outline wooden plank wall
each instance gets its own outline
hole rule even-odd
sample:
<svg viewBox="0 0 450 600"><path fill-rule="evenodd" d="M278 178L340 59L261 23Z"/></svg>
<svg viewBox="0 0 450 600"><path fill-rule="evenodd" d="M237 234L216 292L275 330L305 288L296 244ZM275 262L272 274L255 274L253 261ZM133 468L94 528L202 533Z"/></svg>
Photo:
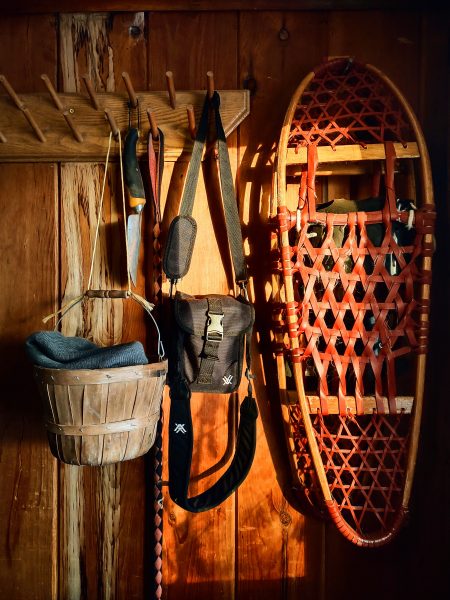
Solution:
<svg viewBox="0 0 450 600"><path fill-rule="evenodd" d="M449 331L448 304L448 251L445 246L448 221L448 12L431 11L189 11L12 15L0 19L0 68L19 92L43 91L40 75L45 72L61 91L80 91L80 77L87 72L100 91L124 90L121 73L127 69L137 89L165 89L165 70L172 69L178 89L205 88L206 72L213 69L218 90L247 87L252 91L251 114L229 140L232 166L235 172L257 315L253 354L259 410L258 443L254 467L238 492L217 509L193 516L173 504L164 486L164 597L168 599L294 599L319 600L436 597L450 594L445 558L450 548L448 442L449 413L445 375L449 363L442 343ZM274 364L269 337L270 308L267 303L270 279L268 216L273 152L289 98L304 75L325 56L351 54L384 70L406 95L422 121L433 164L439 220L433 304L433 324L424 425L410 524L390 547L372 551L353 548L328 525L301 513L290 478L278 406ZM59 465L50 455L40 421L39 403L22 345L29 332L41 328L40 318L85 287L104 165L79 164L0 165L0 278L3 288L0 311L2 393L0 403L0 588L2 597L18 600L83 599L139 599L152 597L151 513L152 497L145 484L151 477L150 457L102 468L81 468ZM194 396L193 411L198 436L194 453L192 493L200 491L217 478L230 456L238 412L238 397ZM192 270L183 282L182 291L226 293L233 284L221 213L216 210L206 192L214 187L209 164L204 167L206 186L200 184L194 214L200 224ZM140 308L123 302L97 301L87 308L74 310L64 323L64 333L89 335L105 344L147 337ZM124 284L117 168L109 169L95 284L112 287ZM166 165L163 187L165 229L176 210L187 166L186 156ZM140 270L138 291L152 290L149 274ZM151 223L146 223L144 250L150 265Z"/></svg>

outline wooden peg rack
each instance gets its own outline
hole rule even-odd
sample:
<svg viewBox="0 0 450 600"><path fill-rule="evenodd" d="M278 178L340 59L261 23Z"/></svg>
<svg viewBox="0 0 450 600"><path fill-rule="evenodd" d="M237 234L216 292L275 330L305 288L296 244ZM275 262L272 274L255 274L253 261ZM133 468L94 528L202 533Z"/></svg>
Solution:
<svg viewBox="0 0 450 600"><path fill-rule="evenodd" d="M8 95L0 95L0 162L100 162L105 160L111 128L105 116L105 108L109 111L122 135L126 133L129 122L128 94L112 93L96 93L97 110L87 95L79 94L57 93L63 110L58 109L49 94L34 94L17 94L23 108L17 106ZM192 123L188 121L187 110L193 108L195 120L198 124L206 91L180 91L176 90L176 107L172 108L167 92L163 91L145 92L136 92L139 104L141 134L137 149L138 156L145 155L150 124L147 112L149 108L165 137L165 161L175 161L183 151L192 148ZM250 112L249 90L219 90L221 101L221 114L225 132L227 136L239 125ZM26 117L25 112L32 115L45 140L40 139ZM137 109L131 109L131 122L133 127L137 127ZM112 157L118 157L118 144L113 144ZM74 130L67 126L69 121L73 124Z"/></svg>

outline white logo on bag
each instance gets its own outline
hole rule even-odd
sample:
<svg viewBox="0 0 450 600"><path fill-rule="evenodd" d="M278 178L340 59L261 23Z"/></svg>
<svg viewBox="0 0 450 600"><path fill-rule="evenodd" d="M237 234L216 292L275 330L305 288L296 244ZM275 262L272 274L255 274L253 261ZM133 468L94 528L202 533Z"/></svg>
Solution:
<svg viewBox="0 0 450 600"><path fill-rule="evenodd" d="M222 377L223 381L223 385L229 385L231 384L233 379L233 375L226 375Z"/></svg>
<svg viewBox="0 0 450 600"><path fill-rule="evenodd" d="M177 433L181 433L185 434L186 433L185 424L180 424L176 423L175 425L174 432Z"/></svg>

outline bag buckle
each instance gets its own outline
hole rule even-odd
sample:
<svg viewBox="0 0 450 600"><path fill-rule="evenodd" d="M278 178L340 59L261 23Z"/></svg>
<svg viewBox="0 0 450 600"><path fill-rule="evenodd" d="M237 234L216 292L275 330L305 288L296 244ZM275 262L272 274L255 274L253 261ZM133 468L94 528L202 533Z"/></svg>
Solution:
<svg viewBox="0 0 450 600"><path fill-rule="evenodd" d="M221 314L213 313L208 312L208 318L206 330L206 341L222 341L223 337L223 321L224 315L222 312Z"/></svg>

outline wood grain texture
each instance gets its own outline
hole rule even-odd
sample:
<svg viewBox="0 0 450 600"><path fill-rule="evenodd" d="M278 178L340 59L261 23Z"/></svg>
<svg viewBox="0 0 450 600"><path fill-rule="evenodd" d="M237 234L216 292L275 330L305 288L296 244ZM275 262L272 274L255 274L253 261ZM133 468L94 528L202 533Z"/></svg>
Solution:
<svg viewBox="0 0 450 600"><path fill-rule="evenodd" d="M278 0L275 4L274 0L223 0L212 3L207 0L196 0L192 2L181 0L167 4L164 0L153 0L149 2L142 0L91 0L65 0L58 2L54 0L42 0L37 4L31 0L18 0L12 5L3 0L2 8L5 12L20 13L66 12L125 11L141 11L145 10L164 11L211 11L262 10L296 10L300 11L309 10L320 10L327 11L331 9L343 10L341 9L364 10L380 8L387 10L391 9L419 7L420 3L415 0L398 0L394 2L387 0L325 0ZM440 7L439 1L431 0L430 5Z"/></svg>
<svg viewBox="0 0 450 600"><path fill-rule="evenodd" d="M222 597L234 598L235 559L234 544L235 526L235 497L231 498L215 509L202 514L191 514L181 509L169 499L166 487L164 497L165 505L163 567L164 597L177 599ZM154 90L165 86L164 74L167 69L173 72L175 88L206 88L208 70L214 71L215 86L219 89L233 89L237 87L237 16L229 13L198 14L194 13L165 14L151 13L149 17L150 42L149 46L150 86ZM193 214L199 225L190 271L179 286L182 291L195 294L226 293L233 289L233 278L222 212L218 200L217 180L213 175L217 166L208 159L203 162L203 177L200 177ZM194 495L210 486L220 476L231 456L235 431L236 398L219 395L194 394L192 400L192 413L195 433L194 450L191 472L193 477L190 494ZM170 217L177 213L187 165L185 156L166 170L164 189L168 191L164 214L163 231L167 230ZM236 170L236 138L233 134L229 139L231 169ZM186 40L192 40L195 50L186 62ZM167 442L164 449L165 473L163 478L167 480ZM165 413L168 414L168 398L165 399Z"/></svg>
<svg viewBox="0 0 450 600"><path fill-rule="evenodd" d="M57 222L55 166L39 166L9 167L1 165L0 170L1 252L0 275L4 288L0 318L2 342L2 356L1 373L4 386L0 408L1 436L0 468L1 472L0 520L4 549L0 563L0 588L4 594L18 599L55 597L55 573L52 565L57 562L56 531L56 463L50 454L42 423L41 408L31 371L23 346L26 337L35 330L42 328L40 317L47 311L53 309L57 293L55 275ZM40 274L39 282L34 276L37 268ZM21 198L22 202L11 202L11 198ZM45 204L45 217L42 208Z"/></svg>
<svg viewBox="0 0 450 600"><path fill-rule="evenodd" d="M28 165L0 165L0 278L3 288L0 312L2 393L0 404L0 475L1 483L0 506L1 555L0 562L0 587L3 596L20 600L56 598L57 539L57 515L56 462L51 456L42 424L42 412L30 365L24 353L24 339L34 331L43 328L41 320L43 315L54 310L57 300L57 273L58 267L57 246L58 226L56 169L54 165ZM55 71L56 35L53 17L44 17L4 18L0 19L0 72L9 72L10 80L18 90L35 90L39 84L34 73L41 70ZM41 44L42 53L36 53L37 44Z"/></svg>
<svg viewBox="0 0 450 600"><path fill-rule="evenodd" d="M450 70L448 61L450 21L448 10L447 17L434 13L424 13L421 18L421 50L419 70L419 84L420 88L418 113L427 143L433 170L433 181L438 218L436 224L436 242L438 250L433 259L433 282L431 326L422 425L418 458L412 496L412 518L406 534L410 543L421 540L410 558L410 571L412 575L407 583L410 596L425 594L446 596L450 594L450 582L446 576L445 560L435 549L448 546L450 538L450 521L448 513L435 510L437 499L450 490L450 472L445 466L449 451L448 425L450 421L449 407L443 392L447 387L448 357L446 343L450 330L450 320L447 310L449 301L448 268L450 257L450 249L446 243L449 229L449 209L450 205L449 168L450 145L449 130L450 115L448 99L449 95Z"/></svg>
<svg viewBox="0 0 450 600"><path fill-rule="evenodd" d="M253 90L251 114L229 140L233 167L239 166L239 198L257 312L253 357L259 406L258 445L254 466L238 494L216 510L193 516L174 506L165 490L164 596L169 599L202 598L227 600L233 598L331 600L358 598L395 600L450 594L446 562L449 545L448 416L445 339L449 330L447 277L448 183L448 11L430 11L433 1L418 11L394 11L392 2L361 2L356 8L379 7L374 11L329 9L354 7L353 1L314 3L315 13L305 12L306 2L233 1L220 4L202 1L165 3L80 0L76 3L18 0L8 10L66 12L71 7L78 14L5 17L0 20L0 69L19 93L43 92L40 74L46 72L59 91L85 92L80 76L88 72L99 91L124 93L121 71L128 70L136 89L165 90L165 70L173 70L177 89L206 89L206 72L213 69L217 88L236 89L245 86ZM293 492L278 409L279 401L268 325L271 315L265 300L270 291L268 255L269 238L263 239L269 207L273 150L288 102L300 79L327 55L351 54L384 70L408 97L423 123L432 161L438 208L436 278L431 339L428 396L437 402L426 409L409 525L392 546L371 552L351 547L331 528L303 515ZM39 317L54 310L61 278L63 301L80 292L86 281L103 166L76 163L61 166L59 190L56 169L50 165L1 165L0 278L6 285L0 305L0 320L3 346L1 371L5 382L14 377L14 389L6 385L0 404L0 526L3 551L0 557L0 589L3 596L20 600L123 598L138 600L150 597L152 531L147 522L153 498L146 496L145 465L141 458L103 471L70 467L57 470L40 423L39 400L30 376L24 376L22 341L31 330L43 328ZM230 452L236 417L236 402L210 396L208 404L198 397L194 410L202 441L195 450L193 491L200 490L221 472L208 473L208 468ZM141 308L122 301L92 300L87 308L75 308L65 319L66 331L81 334L84 326L98 340L108 344L124 340L153 341L152 329L145 330ZM115 165L109 173L95 283L119 287L125 283L118 197L118 173ZM232 285L229 259L216 250L216 237L224 247L221 222L216 217L214 236L202 234L194 257L211 256L211 265L183 281L183 291L226 292ZM162 198L167 198L164 227L176 213L190 153L186 151L176 162L166 165ZM139 291L147 287L151 262L151 219L146 215L139 275ZM204 186L199 191L196 213L202 232L211 231ZM81 14L107 6L115 10L162 10L148 13ZM58 232L57 193L61 198L61 236ZM61 269L58 262L58 236L61 240ZM20 222L20 240L11 234ZM59 63L56 56L56 37L60 37Z"/></svg>
<svg viewBox="0 0 450 600"><path fill-rule="evenodd" d="M276 368L269 334L272 315L268 301L271 292L270 231L269 224L273 155L286 109L300 78L311 70L326 52L326 19L320 14L304 14L260 12L256 14L244 12L240 16L240 78L253 91L250 117L240 126L239 148L240 152L239 194L242 217L246 234L253 295L257 316L253 352L256 391L261 418L255 462L246 480L238 492L239 510L237 587L239 597L252 598L318 598L320 591L320 525L299 513L285 448L280 413Z"/></svg>
<svg viewBox="0 0 450 600"><path fill-rule="evenodd" d="M393 13L385 11L373 11L369 13L341 12L334 12L329 14L329 32L328 55L332 56L349 55L364 63L370 63L385 73L397 86L408 100L414 110L418 109L418 68L420 52L420 17L418 12L404 10Z"/></svg>
<svg viewBox="0 0 450 600"><path fill-rule="evenodd" d="M62 595L105 598L140 598L144 588L144 502L145 492L143 464L141 460L119 466L114 465L71 474L63 480L68 483L62 491L66 513L72 520L65 522L61 543L63 551L67 547L66 568L62 573L60 587ZM146 59L143 14L127 15L65 15L60 17L61 87L64 91L81 92L81 76L87 72L97 90L112 92L120 85L122 71L128 71L138 89L146 88ZM63 217L62 275L64 300L71 298L86 287L99 204L104 166L77 163L61 165L61 190ZM143 309L123 300L95 300L73 310L65 322L64 332L86 336L103 345L136 339L145 340ZM95 258L92 288L121 288L125 285L126 275L119 173L116 166L109 169L97 254ZM133 556L129 553L121 554L121 539L128 539L131 530L141 535L133 535ZM125 470L129 491L122 492L121 478ZM128 578L119 578L118 565L128 573ZM140 33L130 38L130 27L136 27ZM74 501L73 490L84 496ZM144 282L140 282L137 292L142 293ZM111 485L115 494L107 492ZM67 573L71 573L71 579L64 578ZM69 472L73 467L64 467Z"/></svg>

